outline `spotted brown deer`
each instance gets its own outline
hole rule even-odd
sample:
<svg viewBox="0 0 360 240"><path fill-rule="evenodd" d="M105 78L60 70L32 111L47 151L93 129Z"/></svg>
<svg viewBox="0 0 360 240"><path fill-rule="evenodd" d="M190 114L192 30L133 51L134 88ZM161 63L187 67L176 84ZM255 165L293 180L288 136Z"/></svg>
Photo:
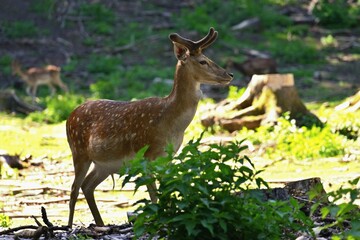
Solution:
<svg viewBox="0 0 360 240"><path fill-rule="evenodd" d="M76 201L81 187L93 216L96 224L100 226L104 225L94 198L94 189L109 176L118 172L121 166L132 159L141 148L148 146L145 157L151 160L165 154L165 147L169 144L173 144L174 150L178 150L183 140L184 132L194 117L201 95L200 84L229 84L234 77L201 53L216 40L218 33L211 27L208 34L199 41L193 41L182 37L175 33L168 35L174 46L174 53L178 61L176 66L173 89L169 95L163 98L155 97L129 102L106 100L89 101L81 105L72 112L67 121L66 128L68 141L72 152L75 175L70 197L68 226L72 226ZM156 185L152 184L147 186L151 201L157 202ZM93 163L93 169L88 173L91 163Z"/></svg>
<svg viewBox="0 0 360 240"><path fill-rule="evenodd" d="M36 95L37 89L39 85L48 85L51 92L51 96L55 94L56 90L55 86L58 86L66 92L68 92L68 87L61 81L60 74L61 68L53 65L48 65L44 67L40 68L36 67L30 68L25 71L22 70L20 65L17 61L13 61L12 64L13 75L17 74L27 85L27 89L26 90L28 95L32 96L32 101L35 102Z"/></svg>

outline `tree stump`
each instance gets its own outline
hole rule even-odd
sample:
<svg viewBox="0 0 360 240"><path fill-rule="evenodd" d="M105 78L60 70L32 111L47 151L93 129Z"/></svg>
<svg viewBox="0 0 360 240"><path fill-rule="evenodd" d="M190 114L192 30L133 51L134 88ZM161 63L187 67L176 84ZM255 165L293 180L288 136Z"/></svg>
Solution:
<svg viewBox="0 0 360 240"><path fill-rule="evenodd" d="M243 95L237 101L226 101L219 104L210 112L210 116L205 117L201 121L204 126L207 127L217 124L223 128L231 132L241 129L245 127L249 129L255 129L262 125L269 124L275 124L281 115L288 112L291 119L295 119L298 126L309 126L314 125L323 126L318 117L308 110L299 97L294 84L294 79L292 74L267 74L265 75L254 75Z"/></svg>
<svg viewBox="0 0 360 240"><path fill-rule="evenodd" d="M340 111L340 110L344 110L346 112L354 112L360 109L360 89L356 94L348 98L342 103L335 107L335 110Z"/></svg>
<svg viewBox="0 0 360 240"><path fill-rule="evenodd" d="M7 112L14 113L28 114L35 111L41 111L42 109L38 106L31 105L24 102L19 99L13 91L0 91L0 112L3 111Z"/></svg>

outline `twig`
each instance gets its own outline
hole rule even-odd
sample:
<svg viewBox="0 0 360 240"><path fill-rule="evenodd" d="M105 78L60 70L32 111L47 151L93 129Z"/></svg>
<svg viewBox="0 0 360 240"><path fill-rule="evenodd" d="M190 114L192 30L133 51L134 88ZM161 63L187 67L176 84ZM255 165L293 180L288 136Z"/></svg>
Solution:
<svg viewBox="0 0 360 240"><path fill-rule="evenodd" d="M37 220L37 219L34 215L30 216L33 218L35 222L39 227L43 225Z"/></svg>
<svg viewBox="0 0 360 240"><path fill-rule="evenodd" d="M0 235L4 235L12 233L16 231L27 229L38 229L38 226L30 225L24 225L26 226L21 226L13 228L8 229L0 232Z"/></svg>
<svg viewBox="0 0 360 240"><path fill-rule="evenodd" d="M49 228L54 227L54 226L49 220L47 216L46 209L43 207L41 207L41 210L43 221Z"/></svg>
<svg viewBox="0 0 360 240"><path fill-rule="evenodd" d="M35 205L44 204L48 204L53 203L64 202L69 201L69 198L68 197L64 197L64 198L55 199L47 200L41 200L43 201L37 200L23 200L19 203L22 204L37 204ZM85 199L85 197L79 197L81 198L77 198L80 199Z"/></svg>

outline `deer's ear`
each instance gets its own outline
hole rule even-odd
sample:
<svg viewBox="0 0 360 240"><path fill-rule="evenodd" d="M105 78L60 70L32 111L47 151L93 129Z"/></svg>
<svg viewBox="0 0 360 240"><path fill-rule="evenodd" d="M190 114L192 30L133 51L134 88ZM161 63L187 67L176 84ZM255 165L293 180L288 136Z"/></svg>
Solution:
<svg viewBox="0 0 360 240"><path fill-rule="evenodd" d="M190 55L190 51L184 46L178 43L174 42L173 41L174 47L174 53L177 59L185 62Z"/></svg>

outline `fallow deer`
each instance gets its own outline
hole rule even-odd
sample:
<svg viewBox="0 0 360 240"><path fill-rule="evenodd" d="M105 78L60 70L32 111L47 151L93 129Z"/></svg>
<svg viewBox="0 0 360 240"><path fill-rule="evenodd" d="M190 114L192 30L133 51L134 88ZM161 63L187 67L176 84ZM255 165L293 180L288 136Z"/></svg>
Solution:
<svg viewBox="0 0 360 240"><path fill-rule="evenodd" d="M59 86L63 90L68 93L68 87L61 81L60 74L61 68L53 65L48 65L44 67L40 68L36 67L30 68L25 71L22 70L20 65L17 61L13 61L12 66L13 74L16 75L16 74L27 84L26 93L32 97L32 101L35 102L36 95L37 89L39 85L48 85L52 96L55 94L56 90L55 86Z"/></svg>
<svg viewBox="0 0 360 240"><path fill-rule="evenodd" d="M176 152L182 143L185 130L193 119L201 96L200 84L229 84L234 77L201 53L216 40L218 33L211 27L208 34L199 41L193 41L182 37L175 33L169 35L170 40L172 41L177 62L172 91L168 96L163 98L155 97L129 102L106 100L89 101L76 108L69 117L66 124L67 139L72 152L75 175L70 197L68 225L71 227L73 223L74 211L80 188L84 194L95 221L96 225L103 226L104 224L94 198L94 189L110 175L119 172L120 167L132 159L139 150L145 146L149 147L144 155L147 159L152 160L165 154L165 147L171 143ZM157 200L155 183L147 186L151 201L156 202ZM91 163L93 163L93 169L88 173Z"/></svg>

